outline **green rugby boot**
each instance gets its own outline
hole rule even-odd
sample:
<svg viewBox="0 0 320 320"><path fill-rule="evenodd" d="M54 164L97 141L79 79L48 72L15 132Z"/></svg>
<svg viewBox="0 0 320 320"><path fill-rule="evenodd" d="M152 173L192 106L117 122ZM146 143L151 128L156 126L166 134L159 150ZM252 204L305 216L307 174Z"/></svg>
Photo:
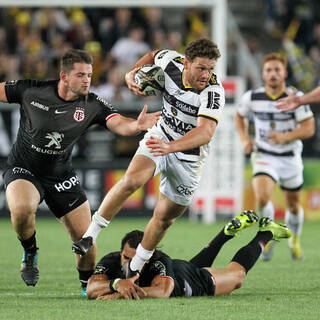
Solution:
<svg viewBox="0 0 320 320"><path fill-rule="evenodd" d="M260 219L259 224L259 231L263 232L264 231L270 231L273 235L273 240L279 241L280 239L292 237L292 233L290 229L285 225L278 223L267 217L264 217Z"/></svg>
<svg viewBox="0 0 320 320"><path fill-rule="evenodd" d="M246 228L251 226L256 223L259 219L257 215L254 211L250 210L248 211L244 211L236 216L229 222L226 225L224 229L224 233L229 236L234 235L238 232Z"/></svg>

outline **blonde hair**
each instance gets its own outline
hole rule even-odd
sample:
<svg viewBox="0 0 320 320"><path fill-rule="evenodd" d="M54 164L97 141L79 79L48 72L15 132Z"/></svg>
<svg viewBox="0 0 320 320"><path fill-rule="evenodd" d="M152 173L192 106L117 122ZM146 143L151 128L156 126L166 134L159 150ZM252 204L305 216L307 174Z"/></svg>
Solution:
<svg viewBox="0 0 320 320"><path fill-rule="evenodd" d="M287 68L287 64L288 64L287 58L283 55L282 54L273 52L274 53L270 53L264 56L262 61L262 65L263 67L265 63L272 60L276 60L279 61L283 64L284 68Z"/></svg>

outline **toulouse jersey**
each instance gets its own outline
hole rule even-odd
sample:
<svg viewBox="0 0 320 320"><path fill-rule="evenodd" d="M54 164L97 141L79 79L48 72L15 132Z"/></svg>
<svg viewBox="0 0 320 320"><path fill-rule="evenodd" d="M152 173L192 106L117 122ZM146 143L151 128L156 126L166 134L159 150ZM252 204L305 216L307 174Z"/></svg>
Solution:
<svg viewBox="0 0 320 320"><path fill-rule="evenodd" d="M218 123L225 103L225 94L221 83L217 76L213 73L207 87L200 91L185 85L183 81L184 63L184 56L175 51L169 50L160 50L155 56L155 64L159 66L163 69L165 76L165 89L163 95L163 105L161 117L157 125L164 133L169 141L176 140L182 137L191 130L197 126L197 117L199 116L211 119ZM209 151L209 144L194 149L176 153L177 158L181 160L192 161L200 161L205 159Z"/></svg>
<svg viewBox="0 0 320 320"><path fill-rule="evenodd" d="M151 286L153 279L157 276L171 278L174 282L174 288L171 294L171 297L187 296L201 296L212 295L214 294L214 290L211 278L208 272L203 269L198 268L191 263L183 260L175 259L171 259L168 255L156 249L152 257L144 266L139 277L139 287L146 287ZM120 250L106 255L98 262L95 268L94 275L101 274L107 275L109 279L121 278L122 279L125 277L122 271L121 262L121 255Z"/></svg>
<svg viewBox="0 0 320 320"><path fill-rule="evenodd" d="M245 118L252 114L255 128L255 145L259 148L275 153L296 152L302 152L302 142L298 139L282 144L274 144L270 143L268 136L271 131L284 132L292 131L299 127L299 123L309 118L314 117L309 105L303 105L292 111L286 112L276 109L277 101L271 97L266 92L266 90L263 86L262 88L247 91L242 97L241 101L238 108L238 113ZM286 90L299 96L303 95L302 91L295 92L292 87L287 87ZM287 97L287 93L283 93L279 98Z"/></svg>
<svg viewBox="0 0 320 320"><path fill-rule="evenodd" d="M56 176L62 174L71 167L71 155L72 149L77 140L91 125L96 124L106 127L106 121L118 113L111 105L92 92L85 96L80 96L77 100L71 101L64 101L58 94L58 80L47 81L27 80L10 81L5 84L5 90L7 99L9 103L16 103L20 104L20 125L16 141L14 144L8 159L9 165L20 166L28 169L36 174L41 174L47 176Z"/></svg>

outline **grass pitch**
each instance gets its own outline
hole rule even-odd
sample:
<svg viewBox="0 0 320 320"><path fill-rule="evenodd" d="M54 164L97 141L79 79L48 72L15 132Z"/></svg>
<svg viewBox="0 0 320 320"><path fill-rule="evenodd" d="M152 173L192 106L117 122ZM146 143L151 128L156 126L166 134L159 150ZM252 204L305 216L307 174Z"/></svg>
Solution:
<svg viewBox="0 0 320 320"><path fill-rule="evenodd" d="M39 259L40 279L36 287L27 287L21 279L19 271L22 251L9 220L0 218L0 244L1 248L0 269L0 319L25 319L29 320L60 319L66 320L123 319L172 320L186 319L247 320L253 319L269 320L320 319L320 252L318 246L320 242L320 221L305 222L302 244L306 257L306 261L292 261L285 240L277 244L273 260L269 262L258 261L248 275L242 288L233 292L230 296L162 299L148 299L137 301L88 301L80 297L80 285L74 263L74 257L71 251L71 241L59 223L53 219L37 219L37 237L40 250ZM185 219L180 219L171 227L162 243L160 248L174 258L190 259L194 255L223 227L223 222L208 226L200 223L192 223ZM100 234L98 241L98 260L107 252L119 249L121 237L127 232L137 228L143 230L147 220L143 219L122 219L116 218L110 226ZM237 250L251 239L257 230L256 224L225 245L214 263L214 267L225 267Z"/></svg>

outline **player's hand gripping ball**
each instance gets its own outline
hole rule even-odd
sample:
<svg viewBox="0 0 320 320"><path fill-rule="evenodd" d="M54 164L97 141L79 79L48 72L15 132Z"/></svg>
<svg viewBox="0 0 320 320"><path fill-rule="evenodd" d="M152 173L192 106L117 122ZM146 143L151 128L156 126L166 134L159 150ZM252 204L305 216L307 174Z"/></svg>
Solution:
<svg viewBox="0 0 320 320"><path fill-rule="evenodd" d="M141 86L141 87L140 91L144 92L147 96L159 96L163 93L164 89L165 81L165 76L163 71L159 66L153 65L144 65L136 72L135 77L135 82Z"/></svg>

